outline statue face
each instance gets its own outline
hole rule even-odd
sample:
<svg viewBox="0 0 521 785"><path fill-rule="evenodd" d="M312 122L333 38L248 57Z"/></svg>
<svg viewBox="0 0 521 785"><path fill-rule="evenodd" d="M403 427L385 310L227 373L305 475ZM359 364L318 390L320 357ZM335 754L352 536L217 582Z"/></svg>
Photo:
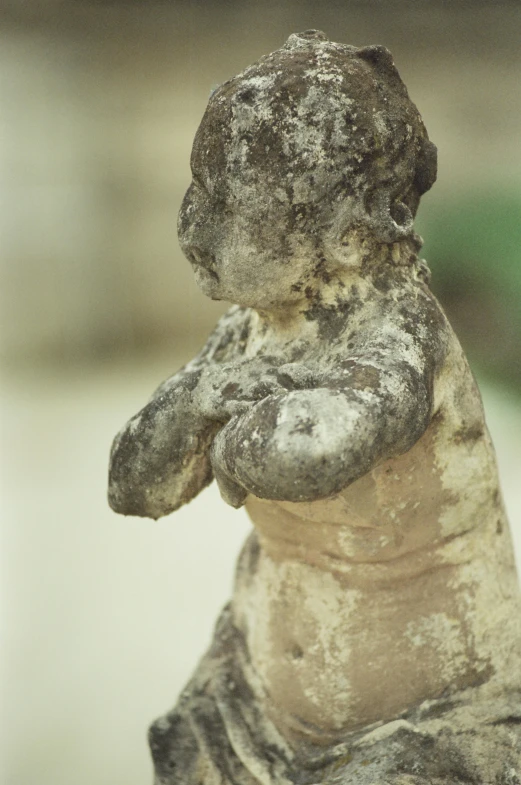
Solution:
<svg viewBox="0 0 521 785"><path fill-rule="evenodd" d="M379 243L393 243L412 234L412 220L420 195L432 184L435 173L435 149L428 140L420 116L411 101L388 52L379 46L360 49L334 44L320 37L309 40L291 36L289 43L224 84L212 96L194 141L191 162L194 179L183 201L178 224L181 247L194 268L198 284L206 295L263 310L300 301L318 269L328 268L328 275L340 266L355 264L356 260L346 258L344 238L355 227Z"/></svg>
<svg viewBox="0 0 521 785"><path fill-rule="evenodd" d="M241 152L236 143L219 130L223 128L221 112L210 105L197 132L191 159L193 180L184 198L179 215L178 232L181 248L193 267L197 283L204 293L213 299L229 301L252 307L269 309L302 299L305 280L316 259L317 253L309 236L295 228L292 207L284 187L288 175L283 171L279 171L280 187L273 187L273 177L263 177L262 167L256 170L250 165L241 165Z"/></svg>

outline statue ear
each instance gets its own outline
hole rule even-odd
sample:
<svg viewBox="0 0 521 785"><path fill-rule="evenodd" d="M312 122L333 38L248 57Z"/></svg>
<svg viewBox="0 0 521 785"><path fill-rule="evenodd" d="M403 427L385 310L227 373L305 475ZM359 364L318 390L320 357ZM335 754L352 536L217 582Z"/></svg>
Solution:
<svg viewBox="0 0 521 785"><path fill-rule="evenodd" d="M374 192L366 203L366 213L365 220L375 238L382 243L393 243L399 241L412 232L413 228L413 216L409 207L399 200L392 200L390 193L384 190Z"/></svg>
<svg viewBox="0 0 521 785"><path fill-rule="evenodd" d="M376 239L382 242L389 243L397 242L412 232L414 216L421 195L431 188L436 179L437 169L437 147L426 138L421 140L420 148L416 156L416 164L411 188L408 197L403 197L405 201L393 195L384 187L369 193L365 200L365 214L363 219L370 228Z"/></svg>
<svg viewBox="0 0 521 785"><path fill-rule="evenodd" d="M366 61L381 72L386 72L394 76L397 72L391 52L385 47L381 45L371 45L359 48L354 52L357 57Z"/></svg>
<svg viewBox="0 0 521 785"><path fill-rule="evenodd" d="M423 139L420 151L418 155L414 183L419 195L420 196L431 188L436 180L437 174L437 148L429 139Z"/></svg>
<svg viewBox="0 0 521 785"><path fill-rule="evenodd" d="M349 198L342 202L338 203L333 222L323 239L328 250L329 255L344 263L351 244L349 238L350 233L353 228L365 226L368 233L376 242L388 244L397 242L408 236L414 236L413 223L413 213L410 207L397 198L393 199L388 190L383 187L367 195L363 202Z"/></svg>

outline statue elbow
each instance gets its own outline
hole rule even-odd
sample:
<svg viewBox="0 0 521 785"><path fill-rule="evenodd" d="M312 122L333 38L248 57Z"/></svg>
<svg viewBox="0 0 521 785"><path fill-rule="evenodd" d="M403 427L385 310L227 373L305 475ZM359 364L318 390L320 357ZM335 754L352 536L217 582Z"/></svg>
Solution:
<svg viewBox="0 0 521 785"><path fill-rule="evenodd" d="M165 493L161 483L146 482L142 476L137 476L128 466L123 473L116 471L116 467L112 467L109 474L108 497L109 505L113 511L121 515L150 518L156 520L171 513L180 506L182 502L177 502L175 494Z"/></svg>
<svg viewBox="0 0 521 785"><path fill-rule="evenodd" d="M164 510L160 509L151 496L145 492L136 491L133 487L123 487L117 483L109 483L108 496L108 501L111 508L114 512L126 516L145 517L155 519L167 514L172 510Z"/></svg>

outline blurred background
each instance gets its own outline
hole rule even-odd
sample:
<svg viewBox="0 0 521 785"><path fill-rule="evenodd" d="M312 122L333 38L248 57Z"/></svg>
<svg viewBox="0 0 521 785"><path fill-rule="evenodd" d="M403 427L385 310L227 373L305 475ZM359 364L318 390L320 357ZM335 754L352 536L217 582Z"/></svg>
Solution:
<svg viewBox="0 0 521 785"><path fill-rule="evenodd" d="M521 95L521 8L517 2L297 2L136 2L5 0L0 4L0 275L1 427L0 502L2 549L2 783L9 785L135 785L152 781L145 736L147 723L170 707L209 639L215 615L230 593L234 559L249 526L244 513L225 508L213 486L174 517L157 522L118 518L105 505L107 455L113 435L163 379L195 353L224 307L200 295L176 243L176 214L188 183L190 146L211 89L285 41L289 33L319 27L335 40L360 46L379 42L389 48L439 150L439 181L424 198L417 223L433 273L433 287L448 312L480 380L514 534L521 553Z"/></svg>

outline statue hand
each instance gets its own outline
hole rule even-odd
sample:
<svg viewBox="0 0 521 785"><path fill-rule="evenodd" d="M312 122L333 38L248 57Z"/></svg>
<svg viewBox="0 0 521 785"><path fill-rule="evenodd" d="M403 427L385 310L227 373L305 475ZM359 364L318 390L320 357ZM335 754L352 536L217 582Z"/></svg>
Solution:
<svg viewBox="0 0 521 785"><path fill-rule="evenodd" d="M202 372L194 394L194 404L197 411L208 420L226 422L232 417L242 415L251 409L252 405L276 393L312 387L312 374L306 367L296 363L282 364L278 358L271 356L252 358L234 363L226 363L207 367Z"/></svg>
<svg viewBox="0 0 521 785"><path fill-rule="evenodd" d="M248 490L238 482L237 477L232 475L224 458L224 454L230 429L239 424L254 405L277 393L286 393L291 390L308 389L315 386L316 381L309 369L302 365L293 363L276 366L273 358L256 358L251 361L226 367L226 383L221 389L217 383L218 377L214 376L210 384L214 386L215 395L211 397L214 417L218 412L227 414L228 427L222 428L216 435L212 444L211 455L212 469L222 497L227 503L236 508L242 506L248 494ZM235 448L240 452L243 446L240 441ZM209 417L207 402L206 411Z"/></svg>

